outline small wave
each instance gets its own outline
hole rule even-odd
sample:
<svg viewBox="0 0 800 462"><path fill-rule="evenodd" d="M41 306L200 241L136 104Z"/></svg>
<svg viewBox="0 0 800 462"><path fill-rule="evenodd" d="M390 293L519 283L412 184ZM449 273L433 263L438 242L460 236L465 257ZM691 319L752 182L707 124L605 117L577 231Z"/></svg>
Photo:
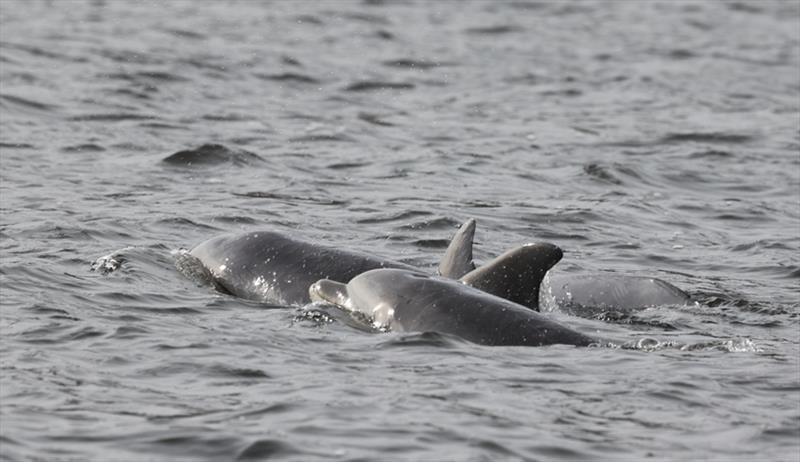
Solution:
<svg viewBox="0 0 800 462"><path fill-rule="evenodd" d="M695 52L685 49L673 49L666 53L666 56L673 59L680 60L692 59L698 56Z"/></svg>
<svg viewBox="0 0 800 462"><path fill-rule="evenodd" d="M264 80L283 82L292 82L308 84L318 84L320 80L304 74L289 72L284 73L276 74L254 74L258 78Z"/></svg>
<svg viewBox="0 0 800 462"><path fill-rule="evenodd" d="M398 229L403 230L443 230L452 231L462 224L460 222L451 218L441 217L439 218L429 219L410 223L399 226Z"/></svg>
<svg viewBox="0 0 800 462"><path fill-rule="evenodd" d="M329 12L346 19L351 19L362 22L370 24L374 24L387 25L392 24L386 17L378 15L366 13L354 12Z"/></svg>
<svg viewBox="0 0 800 462"><path fill-rule="evenodd" d="M12 95L6 94L0 94L0 100L18 106L24 107L24 108L50 112L55 111L58 107L54 105ZM5 104L0 104L0 106L5 106Z"/></svg>
<svg viewBox="0 0 800 462"><path fill-rule="evenodd" d="M588 317L595 320L617 324L623 324L633 326L656 328L666 331L674 331L681 327L689 327L686 325L678 325L677 321L673 320L664 320L645 317L629 311L603 310L591 314L591 310L561 310L577 316Z"/></svg>
<svg viewBox="0 0 800 462"><path fill-rule="evenodd" d="M36 146L26 143L4 142L0 142L0 148L9 149L36 149Z"/></svg>
<svg viewBox="0 0 800 462"><path fill-rule="evenodd" d="M357 312L348 312L334 305L323 302L313 302L300 308L298 312L293 319L293 323L306 324L310 324L310 327L319 327L335 323L339 323L365 333L380 333L381 331L373 326L372 322L363 313Z"/></svg>
<svg viewBox="0 0 800 462"><path fill-rule="evenodd" d="M73 330L67 331L71 325L60 325L52 324L44 327L22 332L21 340L27 343L40 344L60 344L71 341L77 341L102 336L107 333L89 326L78 327ZM55 336L55 334L66 330L67 332L60 336Z"/></svg>
<svg viewBox="0 0 800 462"><path fill-rule="evenodd" d="M282 57L281 55L281 63L292 66L298 67L302 67L302 63L297 59L291 56L287 55L283 55Z"/></svg>
<svg viewBox="0 0 800 462"><path fill-rule="evenodd" d="M394 126L395 124L386 121L380 118L380 116L373 114L361 112L357 115L359 119L374 125L383 126Z"/></svg>
<svg viewBox="0 0 800 462"><path fill-rule="evenodd" d="M689 158L695 159L704 158L715 158L720 159L733 157L733 154L731 152L719 150L709 149L710 150L699 151L689 154Z"/></svg>
<svg viewBox="0 0 800 462"><path fill-rule="evenodd" d="M173 28L165 28L163 31L177 37L193 39L194 40L203 40L207 38L206 35L195 31Z"/></svg>
<svg viewBox="0 0 800 462"><path fill-rule="evenodd" d="M212 376L249 379L267 379L272 378L269 374L260 369L240 368L225 364L218 364L208 367L208 371Z"/></svg>
<svg viewBox="0 0 800 462"><path fill-rule="evenodd" d="M298 455L303 453L293 446L287 443L278 440L268 439L262 439L254 442L248 446L236 457L235 461L264 460L269 460L278 457L285 457L294 455Z"/></svg>
<svg viewBox="0 0 800 462"><path fill-rule="evenodd" d="M116 329L113 333L107 336L107 338L122 339L132 339L142 337L151 334L150 330L145 328L134 326L121 326Z"/></svg>
<svg viewBox="0 0 800 462"><path fill-rule="evenodd" d="M98 258L91 264L90 270L96 272L107 275L116 271L121 268L123 264L126 260L123 254L124 251L131 249L131 247L127 247Z"/></svg>
<svg viewBox="0 0 800 462"><path fill-rule="evenodd" d="M673 341L662 341L652 338L641 338L619 345L609 344L608 346L634 350L649 351L647 352L675 349L682 351L719 351L735 353L740 353L747 352L756 353L763 352L763 349L751 340L746 338L730 339L722 339L692 343L684 343Z"/></svg>
<svg viewBox="0 0 800 462"><path fill-rule="evenodd" d="M388 67L414 69L426 70L438 67L447 66L452 64L443 62L424 60L406 58L404 59L400 59L388 60L382 62L383 65Z"/></svg>
<svg viewBox="0 0 800 462"><path fill-rule="evenodd" d="M87 57L80 57L72 56L61 53L52 52L36 46L5 42L3 46L11 49L15 49L26 52L33 56L42 57L55 60L76 63L85 63L89 61Z"/></svg>
<svg viewBox="0 0 800 462"><path fill-rule="evenodd" d="M436 249L446 249L450 242L448 239L421 239L413 241L412 240L412 244L418 247L429 249L431 248Z"/></svg>
<svg viewBox="0 0 800 462"><path fill-rule="evenodd" d="M217 230L212 226L204 225L187 218L183 217L166 217L156 221L157 224L161 224L168 225L172 228L183 228L193 230L203 228L210 230Z"/></svg>
<svg viewBox="0 0 800 462"><path fill-rule="evenodd" d="M131 113L112 113L108 114L84 114L70 117L69 120L79 122L108 122L127 121L150 120L157 119L158 117L150 115Z"/></svg>
<svg viewBox="0 0 800 462"><path fill-rule="evenodd" d="M190 167L200 166L200 167L224 164L231 164L237 166L245 166L260 162L264 162L262 158L256 154L242 149L232 149L219 144L204 144L197 148L179 151L164 158L162 162L173 166Z"/></svg>
<svg viewBox="0 0 800 462"><path fill-rule="evenodd" d="M379 30L375 32L375 36L383 40L394 40L395 38L394 34L385 30Z"/></svg>
<svg viewBox="0 0 800 462"><path fill-rule="evenodd" d="M597 180L616 185L621 185L624 183L609 171L608 167L595 163L588 163L583 166L584 173Z"/></svg>
<svg viewBox="0 0 800 462"><path fill-rule="evenodd" d="M375 349L390 349L412 347L421 347L425 348L429 347L449 349L457 347L468 342L457 337L436 332L421 332L423 333L401 334L392 335L390 340L379 343Z"/></svg>
<svg viewBox="0 0 800 462"><path fill-rule="evenodd" d="M579 89L575 88L565 88L563 89L544 90L540 92L540 95L545 96L558 96L575 97L583 95L583 91Z"/></svg>
<svg viewBox="0 0 800 462"><path fill-rule="evenodd" d="M162 83L177 82L186 82L190 80L188 78L168 72L160 71L138 71L140 72L128 73L118 73L108 74L106 77L110 79L131 81L138 82L143 80L154 81Z"/></svg>
<svg viewBox="0 0 800 462"><path fill-rule="evenodd" d="M731 10L734 11L754 14L763 13L764 10L753 3L735 2L732 2L724 4Z"/></svg>
<svg viewBox="0 0 800 462"><path fill-rule="evenodd" d="M671 133L661 138L661 143L678 143L687 142L710 143L730 143L734 144L747 143L755 139L752 135L730 133L710 132L705 133L699 132L687 132L685 133Z"/></svg>
<svg viewBox="0 0 800 462"><path fill-rule="evenodd" d="M305 23L317 25L322 25L323 21L317 17L309 14L301 15L295 17L294 19L296 23L301 24Z"/></svg>
<svg viewBox="0 0 800 462"><path fill-rule="evenodd" d="M406 82L371 81L361 81L353 83L344 88L345 91L354 92L362 92L386 90L409 90L415 88L414 84Z"/></svg>
<svg viewBox="0 0 800 462"><path fill-rule="evenodd" d="M335 134L311 134L290 138L289 141L297 143L298 142L353 142L355 141L352 137L339 133Z"/></svg>
<svg viewBox="0 0 800 462"><path fill-rule="evenodd" d="M475 27L466 29L465 32L470 34L483 35L502 35L517 32L524 30L520 26L514 25L495 25L497 26Z"/></svg>
<svg viewBox="0 0 800 462"><path fill-rule="evenodd" d="M61 148L61 151L66 153L89 152L103 152L107 150L104 147L97 144L89 143L86 144L74 145Z"/></svg>
<svg viewBox="0 0 800 462"><path fill-rule="evenodd" d="M200 286L218 286L213 275L200 260L184 249L180 249L172 252L175 267L179 273L191 281ZM221 287L215 287L219 292L228 293Z"/></svg>
<svg viewBox="0 0 800 462"><path fill-rule="evenodd" d="M325 311L317 309L308 308L300 311L293 319L293 323L309 322L314 326L319 326L334 323L336 319Z"/></svg>
<svg viewBox="0 0 800 462"><path fill-rule="evenodd" d="M137 50L129 50L109 49L105 48L98 51L99 56L120 63L127 65L135 64L140 65L154 65L163 64L163 59L160 58L148 53L143 53Z"/></svg>
<svg viewBox="0 0 800 462"><path fill-rule="evenodd" d="M154 346L155 349L162 350L190 349L207 349L212 347L209 344L205 343L191 343L183 345L177 345L161 343Z"/></svg>
<svg viewBox="0 0 800 462"><path fill-rule="evenodd" d="M259 222L252 217L235 215L233 216L222 215L220 216L216 216L212 218L212 221L226 224L243 225L254 225Z"/></svg>
<svg viewBox="0 0 800 462"><path fill-rule="evenodd" d="M339 163L328 164L325 168L333 170L343 170L355 168L363 167L371 165L371 162L337 162Z"/></svg>
<svg viewBox="0 0 800 462"><path fill-rule="evenodd" d="M392 213L387 215L385 214L356 220L356 224L375 224L396 221L405 221L416 217L432 215L432 212L424 211L402 211L404 212Z"/></svg>
<svg viewBox="0 0 800 462"><path fill-rule="evenodd" d="M347 205L349 201L326 198L293 195L270 192L252 191L254 192L238 193L233 193L234 196L266 199L273 199L290 202L309 202L322 205Z"/></svg>

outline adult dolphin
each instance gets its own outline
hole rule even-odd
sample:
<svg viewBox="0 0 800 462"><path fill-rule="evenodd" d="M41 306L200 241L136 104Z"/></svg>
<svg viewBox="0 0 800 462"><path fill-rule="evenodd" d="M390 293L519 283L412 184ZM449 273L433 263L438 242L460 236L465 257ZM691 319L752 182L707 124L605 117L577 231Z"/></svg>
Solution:
<svg viewBox="0 0 800 462"><path fill-rule="evenodd" d="M275 231L256 231L240 234L230 234L214 237L194 247L189 253L200 261L210 274L214 285L222 291L241 298L285 305L300 305L309 303L308 287L319 279L330 278L349 280L365 271L381 268L396 268L416 270L413 266L357 252L317 244L297 239Z"/></svg>
<svg viewBox="0 0 800 462"><path fill-rule="evenodd" d="M533 346L560 344L587 346L598 341L558 323L546 316L520 305L451 279L426 275L419 272L399 269L379 269L365 272L355 277L347 284L327 279L320 280L308 288L312 300L331 303L347 311L365 316L376 328L401 332L420 332L431 331L454 335L475 343L486 345Z"/></svg>
<svg viewBox="0 0 800 462"><path fill-rule="evenodd" d="M394 268L418 271L415 267L380 257L309 242L274 231L254 231L245 233L221 235L203 242L192 249L189 253L205 271L203 277L207 278L221 291L245 299L285 305L301 305L309 303L308 287L316 281L327 278L346 282L366 271L382 268ZM464 239L462 229L456 235L440 265L441 276L456 277L453 272L465 264L461 261L468 255L471 264L472 238ZM469 245L469 249L461 249L460 245Z"/></svg>
<svg viewBox="0 0 800 462"><path fill-rule="evenodd" d="M472 260L473 241L476 224L474 219L469 219L459 230L446 251L440 269L468 284L490 293L510 300L536 310L542 308L567 312L580 315L591 314L599 310L618 310L629 311L653 306L670 305L684 305L691 302L690 296L672 284L656 278L605 273L554 273L550 271L544 275L539 259L548 257L540 251L532 251L525 254L512 254L516 249L506 253L477 269ZM524 259L532 259L526 265Z"/></svg>
<svg viewBox="0 0 800 462"><path fill-rule="evenodd" d="M657 278L606 273L556 273L546 275L542 283L539 305L540 311L553 310L584 316L611 310L627 312L650 307L669 305L686 305L692 303L691 297L676 286Z"/></svg>

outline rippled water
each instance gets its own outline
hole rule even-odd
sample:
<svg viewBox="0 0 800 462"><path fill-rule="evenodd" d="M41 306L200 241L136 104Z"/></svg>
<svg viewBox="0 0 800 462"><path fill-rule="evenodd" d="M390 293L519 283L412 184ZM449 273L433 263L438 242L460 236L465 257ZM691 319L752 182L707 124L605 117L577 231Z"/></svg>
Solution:
<svg viewBox="0 0 800 462"><path fill-rule="evenodd" d="M797 2L308 2L1 1L0 6L0 334L0 458L11 460L84 461L313 460L799 460L800 450L800 11ZM690 291L698 305L654 308L631 314L606 312L587 319L556 312L549 315L582 332L610 339L617 347L486 348L437 334L368 334L293 307L264 306L201 288L175 270L175 253L220 233L267 228L420 266L433 272L456 226L470 216L478 219L475 255L483 261L531 239L555 242L566 255L553 271L650 275Z"/></svg>

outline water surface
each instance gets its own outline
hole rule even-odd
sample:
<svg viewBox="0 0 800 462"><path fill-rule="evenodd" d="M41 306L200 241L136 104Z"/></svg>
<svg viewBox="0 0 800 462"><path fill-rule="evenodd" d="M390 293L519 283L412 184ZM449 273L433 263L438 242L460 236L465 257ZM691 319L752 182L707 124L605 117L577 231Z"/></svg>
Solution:
<svg viewBox="0 0 800 462"><path fill-rule="evenodd" d="M0 7L0 455L7 460L89 461L312 460L538 460L746 460L797 461L800 453L800 13L797 2L248 2L3 1ZM175 270L175 253L220 233L268 228L409 263L433 272L455 227L470 216L478 219L475 256L481 262L525 241L553 241L566 252L557 272L602 272L659 277L689 291L699 304L583 318L557 312L549 314L579 331L613 340L615 347L487 348L436 334L369 334L294 307L276 307L236 299L199 286Z"/></svg>

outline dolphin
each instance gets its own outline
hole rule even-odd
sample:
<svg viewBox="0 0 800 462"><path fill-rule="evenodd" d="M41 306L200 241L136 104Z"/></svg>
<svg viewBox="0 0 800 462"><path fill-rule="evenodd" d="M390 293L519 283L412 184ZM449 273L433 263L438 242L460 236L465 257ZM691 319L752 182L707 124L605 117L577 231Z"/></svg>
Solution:
<svg viewBox="0 0 800 462"><path fill-rule="evenodd" d="M679 288L658 278L607 273L557 273L546 275L543 281L539 303L540 311L557 309L560 311L578 315L589 315L606 310L623 311L632 311L650 307L669 305L687 305L693 302L691 297Z"/></svg>
<svg viewBox="0 0 800 462"><path fill-rule="evenodd" d="M346 281L368 270L383 268L394 268L418 271L414 266L370 255L309 242L274 231L253 231L239 234L228 234L215 237L201 243L189 251L189 255L198 261L203 270L202 278L209 279L219 291L245 299L284 305L302 305L310 303L308 287L316 281L327 278ZM468 258L471 265L472 240L467 228L459 230L440 264L440 275L453 278ZM186 273L196 268L181 269ZM462 249L460 245L468 245L470 249ZM471 228L474 232L474 220Z"/></svg>
<svg viewBox="0 0 800 462"><path fill-rule="evenodd" d="M346 311L366 317L377 329L401 332L420 332L431 331L454 335L474 343L485 345L526 346L538 346L556 344L587 346L599 341L558 323L550 318L526 307L454 280L402 269L376 269L360 274L345 284L327 279L320 280L308 287L310 298L314 301L330 303Z"/></svg>
<svg viewBox="0 0 800 462"><path fill-rule="evenodd" d="M657 278L606 273L553 273L550 267L545 268L540 262L549 258L547 244L530 244L510 251L477 268L472 259L473 242L476 225L474 219L470 219L461 226L446 250L439 273L444 268L464 283L536 310L542 307L548 310L557 310L579 315L591 314L596 311L610 309L627 311L662 305L685 305L691 303L691 297L676 286ZM530 246L527 252L519 251Z"/></svg>
<svg viewBox="0 0 800 462"><path fill-rule="evenodd" d="M214 237L194 247L189 253L198 260L210 272L214 285L221 291L245 299L285 305L303 305L309 303L308 287L319 279L332 278L348 280L368 270L380 268L399 268L409 270L418 270L412 266L357 252L335 248L304 241L275 231L254 231L241 234L230 234Z"/></svg>

